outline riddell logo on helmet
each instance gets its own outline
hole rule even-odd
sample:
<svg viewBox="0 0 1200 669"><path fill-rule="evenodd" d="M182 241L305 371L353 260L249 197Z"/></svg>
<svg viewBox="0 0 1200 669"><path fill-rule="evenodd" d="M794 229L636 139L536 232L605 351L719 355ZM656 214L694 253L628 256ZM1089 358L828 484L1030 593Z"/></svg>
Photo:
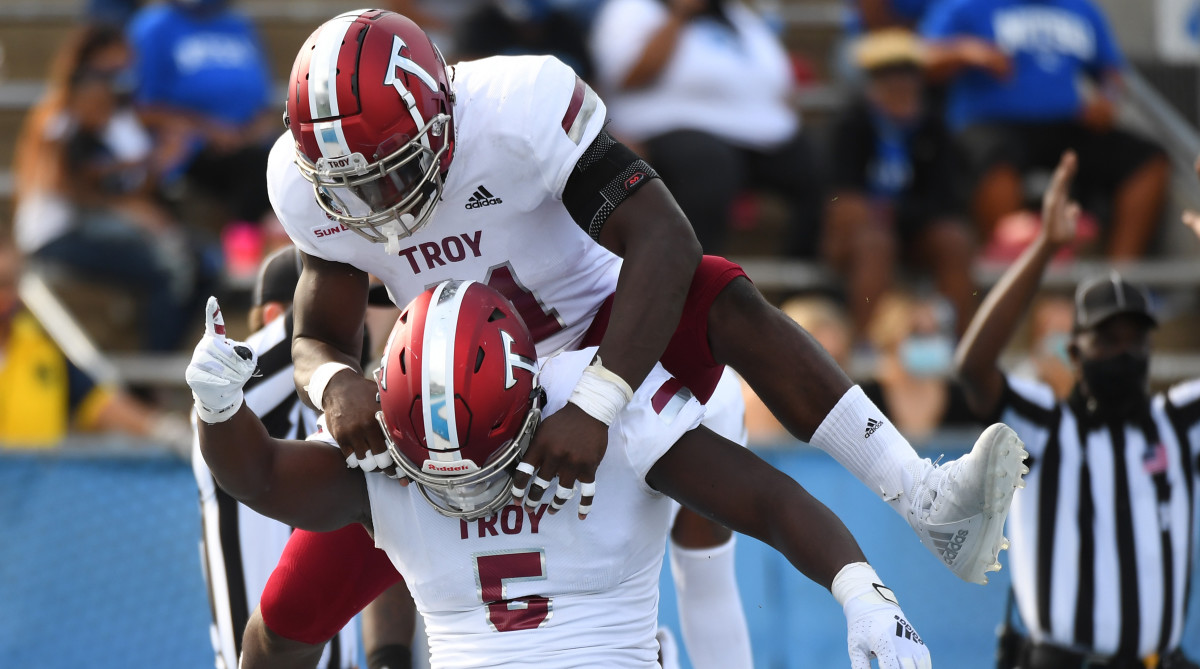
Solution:
<svg viewBox="0 0 1200 669"><path fill-rule="evenodd" d="M454 462L438 462L431 460L426 460L423 464L422 469L427 472L442 474L465 473L475 471L479 469L471 460L465 460Z"/></svg>

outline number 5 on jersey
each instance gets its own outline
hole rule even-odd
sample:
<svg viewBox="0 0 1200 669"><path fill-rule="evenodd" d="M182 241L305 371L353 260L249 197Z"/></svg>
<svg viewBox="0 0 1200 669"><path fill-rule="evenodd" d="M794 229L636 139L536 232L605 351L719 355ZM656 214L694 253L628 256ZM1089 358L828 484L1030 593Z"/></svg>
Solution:
<svg viewBox="0 0 1200 669"><path fill-rule="evenodd" d="M534 595L511 599L507 598L507 584L516 581L543 580L547 579L544 549L527 551L484 553L474 555L477 585L481 600L487 607L487 619L490 626L498 632L525 630L538 628L550 618L552 607L550 598Z"/></svg>

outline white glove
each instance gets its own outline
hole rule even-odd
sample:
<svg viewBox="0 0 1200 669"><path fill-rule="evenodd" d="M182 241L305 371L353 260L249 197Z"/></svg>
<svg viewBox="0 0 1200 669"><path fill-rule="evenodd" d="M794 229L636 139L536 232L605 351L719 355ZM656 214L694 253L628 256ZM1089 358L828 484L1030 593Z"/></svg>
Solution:
<svg viewBox="0 0 1200 669"><path fill-rule="evenodd" d="M226 339L224 322L217 299L210 296L206 308L205 334L197 345L185 375L192 392L197 413L200 419L209 424L221 423L233 416L243 403L242 387L253 374L256 368L256 355L249 346Z"/></svg>
<svg viewBox="0 0 1200 669"><path fill-rule="evenodd" d="M852 669L870 669L870 657L877 657L879 669L932 669L931 657L928 649L899 606L892 591L883 585L871 566L862 562L845 565L835 578L831 590L841 605L848 622L848 646Z"/></svg>

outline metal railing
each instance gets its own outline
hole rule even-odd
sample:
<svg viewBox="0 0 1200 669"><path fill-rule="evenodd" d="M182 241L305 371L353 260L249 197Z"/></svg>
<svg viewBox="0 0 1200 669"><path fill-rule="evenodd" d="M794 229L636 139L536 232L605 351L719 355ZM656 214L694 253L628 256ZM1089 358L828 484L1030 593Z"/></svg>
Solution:
<svg viewBox="0 0 1200 669"><path fill-rule="evenodd" d="M140 353L121 355L104 354L51 288L45 278L37 270L29 270L22 275L18 288L21 300L63 352L69 360L99 383L115 385L137 384L163 387L182 386L189 357L183 353L163 354Z"/></svg>

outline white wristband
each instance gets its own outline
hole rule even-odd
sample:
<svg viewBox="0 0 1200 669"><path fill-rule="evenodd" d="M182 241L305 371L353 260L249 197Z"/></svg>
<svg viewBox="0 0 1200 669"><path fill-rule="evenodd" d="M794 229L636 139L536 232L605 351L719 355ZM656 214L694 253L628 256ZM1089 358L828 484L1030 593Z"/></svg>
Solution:
<svg viewBox="0 0 1200 669"><path fill-rule="evenodd" d="M874 593L883 596L876 588L877 585L887 591L890 596L892 592L883 585L875 570L866 562L854 562L844 566L835 577L831 585L831 592L840 605L844 606L849 599L865 593Z"/></svg>
<svg viewBox="0 0 1200 669"><path fill-rule="evenodd" d="M585 368L582 376L573 391L568 401L574 404L592 417L609 427L620 412L632 400L633 392L628 383L618 375L604 368L598 355L590 366Z"/></svg>
<svg viewBox="0 0 1200 669"><path fill-rule="evenodd" d="M320 365L311 376L309 384L304 387L314 407L319 410L323 410L323 395L326 387L334 375L343 370L355 371L348 365L336 362L327 362Z"/></svg>
<svg viewBox="0 0 1200 669"><path fill-rule="evenodd" d="M239 389L232 404L222 409L213 409L207 406L193 393L194 405L199 419L208 424L214 425L227 420L237 413L244 402L244 393Z"/></svg>

